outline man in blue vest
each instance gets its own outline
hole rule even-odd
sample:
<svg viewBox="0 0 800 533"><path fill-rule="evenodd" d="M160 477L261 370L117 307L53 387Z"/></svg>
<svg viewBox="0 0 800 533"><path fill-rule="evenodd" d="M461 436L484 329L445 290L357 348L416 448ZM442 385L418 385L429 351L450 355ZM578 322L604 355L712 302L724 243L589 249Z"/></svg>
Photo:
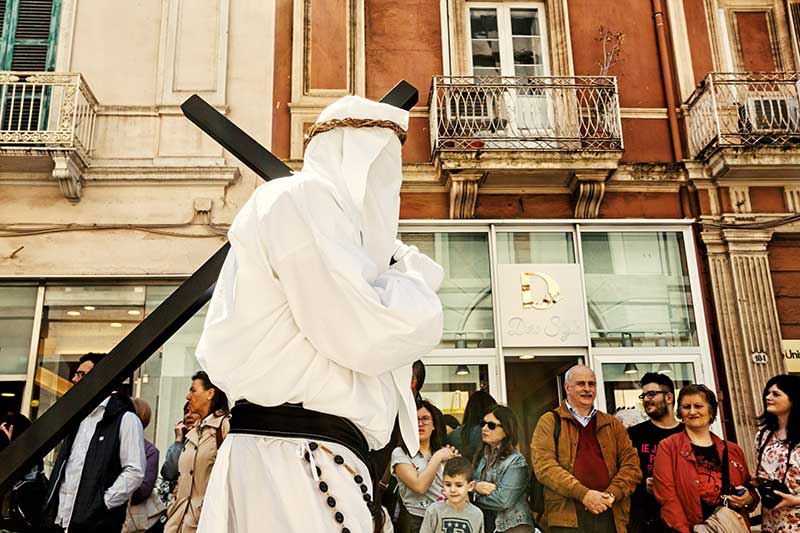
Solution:
<svg viewBox="0 0 800 533"><path fill-rule="evenodd" d="M52 473L45 506L44 518L47 525L68 533L100 532L119 533L125 520L128 500L144 479L145 461L143 429L129 397L115 392L102 402L63 443ZM106 354L89 353L81 357L79 366L72 380L76 385Z"/></svg>

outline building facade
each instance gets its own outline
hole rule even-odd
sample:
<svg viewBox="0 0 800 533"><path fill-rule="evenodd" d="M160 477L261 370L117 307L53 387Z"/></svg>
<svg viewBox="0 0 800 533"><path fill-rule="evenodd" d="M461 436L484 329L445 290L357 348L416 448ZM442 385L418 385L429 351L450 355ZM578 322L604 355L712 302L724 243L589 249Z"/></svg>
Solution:
<svg viewBox="0 0 800 533"><path fill-rule="evenodd" d="M529 434L539 415L561 401L563 371L582 360L598 371L600 408L638 418L638 379L647 371L669 373L679 385L700 381L716 388L723 400L722 430L750 450L762 386L771 375L800 369L800 279L794 261L800 253L800 118L798 110L800 3L794 0L551 0L520 2L456 0L422 1L370 0L142 0L120 6L99 0L2 0L0 51L0 379L3 406L36 416L64 394L80 353L110 349L224 242L225 229L260 179L185 120L177 106L192 93L199 94L294 168L301 164L304 132L324 106L347 93L378 99L402 78L420 88L404 154L401 236L441 262L447 274L440 294L446 311L442 345L423 357L429 373L424 393L447 412L460 415L470 392L483 388L516 410ZM157 406L152 435L159 446L169 442L190 374L196 367L193 352L203 322L202 311L131 376L132 390Z"/></svg>

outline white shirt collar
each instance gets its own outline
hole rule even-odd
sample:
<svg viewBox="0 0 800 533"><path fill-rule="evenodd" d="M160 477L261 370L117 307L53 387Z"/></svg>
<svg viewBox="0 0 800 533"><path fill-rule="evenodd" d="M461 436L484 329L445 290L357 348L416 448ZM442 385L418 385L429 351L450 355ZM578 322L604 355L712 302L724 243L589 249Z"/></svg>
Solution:
<svg viewBox="0 0 800 533"><path fill-rule="evenodd" d="M565 400L566 405L568 410L575 420L585 427L589 424L597 412L597 409L593 406L592 410L588 416L584 416L579 413Z"/></svg>

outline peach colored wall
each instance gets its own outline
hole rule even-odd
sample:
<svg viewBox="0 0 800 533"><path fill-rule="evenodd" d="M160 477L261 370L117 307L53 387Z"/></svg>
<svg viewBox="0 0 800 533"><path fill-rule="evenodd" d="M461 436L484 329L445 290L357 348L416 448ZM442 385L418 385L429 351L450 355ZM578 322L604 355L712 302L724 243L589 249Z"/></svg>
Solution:
<svg viewBox="0 0 800 533"><path fill-rule="evenodd" d="M610 192L605 194L600 207L599 218L682 218L679 193L638 193L632 192L618 193Z"/></svg>
<svg viewBox="0 0 800 533"><path fill-rule="evenodd" d="M684 0L684 9L688 33L695 83L699 83L709 72L713 70L713 63L711 47L708 30L706 14L704 4L704 0Z"/></svg>
<svg viewBox="0 0 800 533"><path fill-rule="evenodd" d="M752 211L755 213L779 213L786 212L782 187L749 187L749 193Z"/></svg>
<svg viewBox="0 0 800 533"><path fill-rule="evenodd" d="M449 218L449 195L446 193L401 193L400 219L445 219Z"/></svg>
<svg viewBox="0 0 800 533"><path fill-rule="evenodd" d="M347 72L344 60L347 56L347 0L315 0L310 3L310 59L308 81L310 89L347 89Z"/></svg>
<svg viewBox="0 0 800 533"><path fill-rule="evenodd" d="M290 154L290 114L288 105L291 100L292 39L292 23L293 13L292 0L276 0L275 67L273 83L273 97L272 152L279 157L286 159Z"/></svg>
<svg viewBox="0 0 800 533"><path fill-rule="evenodd" d="M430 161L430 150L431 146L429 121L427 117L412 117L409 122L409 130L406 142L403 147L402 155L404 162L426 162Z"/></svg>
<svg viewBox="0 0 800 533"><path fill-rule="evenodd" d="M432 75L442 74L442 45L439 8L438 2L431 0L366 0L366 88L367 98L378 99L401 79L405 79L418 88L420 92L420 105L427 105Z"/></svg>
<svg viewBox="0 0 800 533"><path fill-rule="evenodd" d="M623 138L625 149L622 158L622 162L672 162L673 158L668 121L664 119L622 119Z"/></svg>
<svg viewBox="0 0 800 533"><path fill-rule="evenodd" d="M601 44L595 41L601 24L610 30L625 33L621 56L624 61L611 68L610 74L619 77L621 107L664 107L665 103L651 2L647 0L625 1L593 0L569 0L569 18L575 71L576 75L598 75L598 62L602 53Z"/></svg>
<svg viewBox="0 0 800 533"><path fill-rule="evenodd" d="M742 51L744 70L751 71L776 71L776 63L771 46L766 12L736 12L736 18Z"/></svg>
<svg viewBox="0 0 800 533"><path fill-rule="evenodd" d="M771 274L781 329L783 339L800 339L800 234L779 234L774 237L768 248Z"/></svg>
<svg viewBox="0 0 800 533"><path fill-rule="evenodd" d="M730 191L728 187L719 187L718 191L720 206L723 213L733 213L733 208L730 196Z"/></svg>

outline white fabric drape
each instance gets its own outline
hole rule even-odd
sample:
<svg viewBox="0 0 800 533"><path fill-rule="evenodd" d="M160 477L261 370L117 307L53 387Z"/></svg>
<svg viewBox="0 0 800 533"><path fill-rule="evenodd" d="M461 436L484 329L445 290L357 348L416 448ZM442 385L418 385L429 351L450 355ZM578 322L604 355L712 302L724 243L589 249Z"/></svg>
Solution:
<svg viewBox="0 0 800 533"><path fill-rule="evenodd" d="M416 409L410 389L411 363L431 350L440 341L443 320L441 304L436 293L442 278L441 267L419 252L409 251L394 267L389 267L398 227L400 185L402 181L399 139L389 128L339 128L317 135L307 146L303 170L296 175L259 186L238 214L228 234L232 246L217 283L197 350L197 358L215 384L227 392L232 401L244 398L259 405L272 406L287 402L302 403L306 408L348 418L361 430L373 450L387 445L397 415L407 447L415 454L418 447ZM268 482L248 473L234 452L250 457L255 473L266 467L259 462L288 460L288 451L261 437L229 435L213 473L206 501L228 501L224 493L269 490ZM322 112L319 121L335 118L368 118L392 120L407 129L408 112L357 97L345 97ZM285 522L272 523L256 509L263 531L322 531L314 528L292 529ZM216 518L206 521L205 510L201 519L201 532L233 531ZM355 485L351 496L362 499ZM270 476L286 473L270 470Z"/></svg>

